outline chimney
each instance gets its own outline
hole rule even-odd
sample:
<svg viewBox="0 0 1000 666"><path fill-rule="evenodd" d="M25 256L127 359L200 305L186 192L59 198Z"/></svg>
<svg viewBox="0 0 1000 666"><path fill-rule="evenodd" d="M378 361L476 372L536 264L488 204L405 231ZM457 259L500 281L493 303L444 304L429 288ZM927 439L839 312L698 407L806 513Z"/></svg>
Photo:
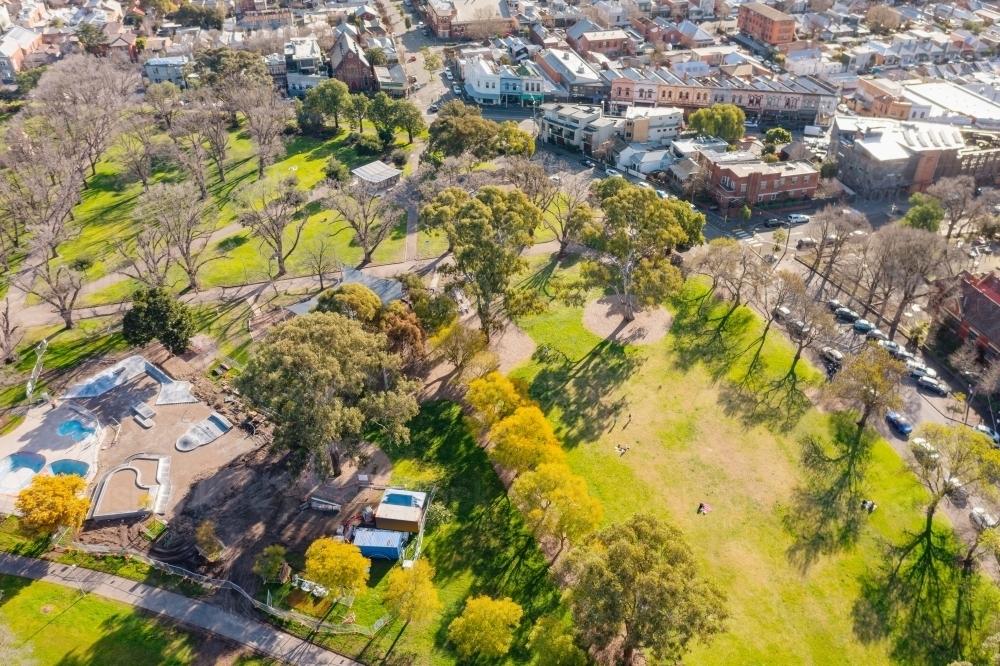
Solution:
<svg viewBox="0 0 1000 666"><path fill-rule="evenodd" d="M568 51L565 51L563 55L563 59L565 60L569 60L570 59L570 55Z"/></svg>

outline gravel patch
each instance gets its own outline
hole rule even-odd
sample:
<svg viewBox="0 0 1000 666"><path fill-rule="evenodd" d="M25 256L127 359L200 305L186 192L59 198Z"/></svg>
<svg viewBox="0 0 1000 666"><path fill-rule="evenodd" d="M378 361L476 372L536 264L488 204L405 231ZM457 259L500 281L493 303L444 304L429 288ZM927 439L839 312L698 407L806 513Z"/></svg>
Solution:
<svg viewBox="0 0 1000 666"><path fill-rule="evenodd" d="M588 330L602 338L611 340L620 344L645 345L654 343L663 338L670 329L673 319L671 313L664 308L648 308L637 313L633 322L624 322L625 309L617 296L606 296L588 303L583 314L583 324Z"/></svg>

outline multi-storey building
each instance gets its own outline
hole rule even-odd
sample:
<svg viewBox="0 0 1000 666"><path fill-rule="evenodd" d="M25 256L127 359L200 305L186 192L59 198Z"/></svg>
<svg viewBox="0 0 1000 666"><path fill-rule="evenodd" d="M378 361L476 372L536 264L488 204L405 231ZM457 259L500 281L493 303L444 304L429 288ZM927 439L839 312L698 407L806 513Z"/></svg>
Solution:
<svg viewBox="0 0 1000 666"><path fill-rule="evenodd" d="M535 57L535 62L551 80L565 88L569 94L571 100L593 102L599 102L607 98L608 82L594 68L576 53L570 50L549 49L538 52Z"/></svg>
<svg viewBox="0 0 1000 666"><path fill-rule="evenodd" d="M774 8L759 2L750 2L739 6L737 21L738 28L741 32L762 42L772 46L794 42L795 30L795 19L791 16L783 13Z"/></svg>
<svg viewBox="0 0 1000 666"><path fill-rule="evenodd" d="M701 154L701 160L708 165L708 191L723 209L739 209L745 204L753 205L793 199L805 199L813 196L819 183L820 173L810 161L804 160L770 163L763 162L753 153L725 153L707 152Z"/></svg>
<svg viewBox="0 0 1000 666"><path fill-rule="evenodd" d="M604 117L602 107L598 105L568 104L543 104L540 125L539 140L558 145L575 148L589 154L617 134L623 120Z"/></svg>
<svg viewBox="0 0 1000 666"><path fill-rule="evenodd" d="M678 136L683 122L683 110L675 107L662 107L658 108L642 107L629 107L626 111L623 132L625 140L630 142L649 143L661 145L667 145Z"/></svg>
<svg viewBox="0 0 1000 666"><path fill-rule="evenodd" d="M447 38L485 37L501 34L514 27L509 6L506 0L427 0L426 10L429 26L438 37Z"/></svg>

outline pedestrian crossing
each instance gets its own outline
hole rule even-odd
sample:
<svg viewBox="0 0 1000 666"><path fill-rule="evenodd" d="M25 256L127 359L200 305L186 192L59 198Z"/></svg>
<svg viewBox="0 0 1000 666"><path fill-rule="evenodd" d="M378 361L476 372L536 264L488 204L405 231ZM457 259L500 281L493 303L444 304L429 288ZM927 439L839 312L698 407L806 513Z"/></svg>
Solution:
<svg viewBox="0 0 1000 666"><path fill-rule="evenodd" d="M756 235L741 229L737 229L732 233L738 242L754 247L759 247L762 243Z"/></svg>

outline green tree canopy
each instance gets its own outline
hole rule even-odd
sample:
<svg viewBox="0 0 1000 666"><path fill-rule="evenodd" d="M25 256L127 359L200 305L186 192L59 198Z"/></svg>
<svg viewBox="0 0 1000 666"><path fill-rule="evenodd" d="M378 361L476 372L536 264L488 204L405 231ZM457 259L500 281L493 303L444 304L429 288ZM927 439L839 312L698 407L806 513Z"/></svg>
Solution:
<svg viewBox="0 0 1000 666"><path fill-rule="evenodd" d="M490 159L496 155L497 141L500 131L500 125L493 121L483 118L479 109L456 100L442 105L437 117L429 128L429 140L428 151L439 151L446 156L457 157L467 152L480 160Z"/></svg>
<svg viewBox="0 0 1000 666"><path fill-rule="evenodd" d="M535 153L535 145L534 138L528 133L520 129L515 121L506 121L501 124L497 133L495 150L497 154L511 157L516 156L529 158Z"/></svg>
<svg viewBox="0 0 1000 666"><path fill-rule="evenodd" d="M85 51L92 54L102 54L108 43L108 37L104 32L90 23L85 23L81 22L77 28L76 34L78 41L80 47Z"/></svg>
<svg viewBox="0 0 1000 666"><path fill-rule="evenodd" d="M345 107L350 97L349 89L346 83L337 79L326 79L307 91L304 104L306 110L325 118L332 117L336 129L339 129L339 120L341 115L345 113Z"/></svg>
<svg viewBox="0 0 1000 666"><path fill-rule="evenodd" d="M918 192L912 195L909 200L911 207L900 221L903 225L936 233L940 229L940 225L945 216L945 212L941 205L939 200L929 195Z"/></svg>
<svg viewBox="0 0 1000 666"><path fill-rule="evenodd" d="M387 588L382 597L383 603L407 623L415 622L419 624L428 620L443 607L433 583L434 570L425 557L415 561L409 569L395 568L389 573Z"/></svg>
<svg viewBox="0 0 1000 666"><path fill-rule="evenodd" d="M700 109L689 116L688 121L689 126L703 136L717 136L729 142L733 142L742 138L745 132L745 114L740 107L730 104L714 104L706 109Z"/></svg>
<svg viewBox="0 0 1000 666"><path fill-rule="evenodd" d="M235 50L228 47L218 47L201 50L195 55L194 70L199 76L200 82L205 85L217 85L225 83L238 86L242 81L244 85L261 84L272 85L272 80L262 59L257 53L244 50Z"/></svg>
<svg viewBox="0 0 1000 666"><path fill-rule="evenodd" d="M415 136L420 134L426 130L426 125L423 118L423 114L418 107L408 100L397 100L395 106L395 123L396 127L406 132L408 137L408 143L412 143Z"/></svg>
<svg viewBox="0 0 1000 666"><path fill-rule="evenodd" d="M650 514L636 514L623 523L612 525L591 536L584 546L571 551L568 563L577 582L571 593L573 615L583 639L598 649L604 649L618 640L623 654L619 663L630 664L636 650L644 650L658 663L674 663L680 660L696 638L706 642L723 630L727 614L724 595L714 584L700 575L697 560L677 528Z"/></svg>
<svg viewBox="0 0 1000 666"><path fill-rule="evenodd" d="M827 389L831 396L848 403L860 410L861 417L858 423L858 434L859 438L870 417L881 415L902 405L902 399L899 392L901 382L906 373L904 364L891 356L887 350L876 344L865 345L858 352L847 357L843 366Z"/></svg>
<svg viewBox="0 0 1000 666"><path fill-rule="evenodd" d="M331 312L340 314L350 319L358 321L368 330L379 330L379 321L383 312L383 305L380 297L364 285L359 283L348 283L333 289L328 289L317 298L316 312Z"/></svg>
<svg viewBox="0 0 1000 666"><path fill-rule="evenodd" d="M520 190L506 190L492 185L479 189L474 198L456 198L456 217L445 229L453 248L454 263L444 269L457 279L456 286L463 288L473 301L484 333L488 338L503 327L502 315L513 318L535 309L538 305L511 287L512 278L525 268L527 262L520 256L523 249L533 244L533 233L541 221L542 213Z"/></svg>
<svg viewBox="0 0 1000 666"><path fill-rule="evenodd" d="M494 659L504 656L509 650L514 638L514 630L519 622L523 613L522 608L509 598L495 600L485 595L468 599L461 615L451 622L448 629L448 637L455 645L460 656L467 658L477 656L489 659Z"/></svg>
<svg viewBox="0 0 1000 666"><path fill-rule="evenodd" d="M789 131L780 127L776 127L769 130L765 133L765 142L769 144L786 144L792 142L793 138Z"/></svg>
<svg viewBox="0 0 1000 666"><path fill-rule="evenodd" d="M364 54L369 63L374 66L383 66L388 64L388 58L383 48L379 47L372 47L365 49Z"/></svg>
<svg viewBox="0 0 1000 666"><path fill-rule="evenodd" d="M633 320L637 306L658 306L665 298L679 289L682 283L680 271L670 263L667 252L693 236L693 242L702 242L701 228L705 222L704 216L695 212L683 201L659 198L652 190L632 186L621 179L608 179L608 184L601 183L595 190L604 211L603 218L594 220L584 232L583 238L586 245L600 253L599 258L583 262L581 274L586 282L593 286L613 289L619 295L628 321Z"/></svg>
<svg viewBox="0 0 1000 666"><path fill-rule="evenodd" d="M325 451L328 444L341 444L351 453L365 433L373 429L383 433L392 441L408 441L407 423L418 411L415 395L420 383L405 378L400 372L403 362L399 355L388 352L386 335L365 331L361 323L335 313L313 313L287 321L272 329L251 358L244 372L234 381L242 393L252 404L265 411L275 427L274 444L304 454ZM333 461L335 473L339 472L339 454L335 448Z"/></svg>
<svg viewBox="0 0 1000 666"><path fill-rule="evenodd" d="M380 134L384 133L389 134L394 130L396 118L395 102L389 95L384 92L379 92L372 99L367 114L368 118L372 123Z"/></svg>
<svg viewBox="0 0 1000 666"><path fill-rule="evenodd" d="M306 552L306 578L338 592L340 596L354 593L363 588L369 577L368 569L371 563L369 559L365 558L357 546L325 537L314 540Z"/></svg>
<svg viewBox="0 0 1000 666"><path fill-rule="evenodd" d="M164 287L137 290L132 296L132 306L124 316L122 332L124 338L130 345L141 346L147 344L156 338L173 354L180 354L187 350L191 338L195 331L194 320L189 307L182 303Z"/></svg>
<svg viewBox="0 0 1000 666"><path fill-rule="evenodd" d="M587 656L575 643L572 633L558 617L552 616L542 616L535 624L529 637L528 646L532 654L531 666L584 666L588 663Z"/></svg>

